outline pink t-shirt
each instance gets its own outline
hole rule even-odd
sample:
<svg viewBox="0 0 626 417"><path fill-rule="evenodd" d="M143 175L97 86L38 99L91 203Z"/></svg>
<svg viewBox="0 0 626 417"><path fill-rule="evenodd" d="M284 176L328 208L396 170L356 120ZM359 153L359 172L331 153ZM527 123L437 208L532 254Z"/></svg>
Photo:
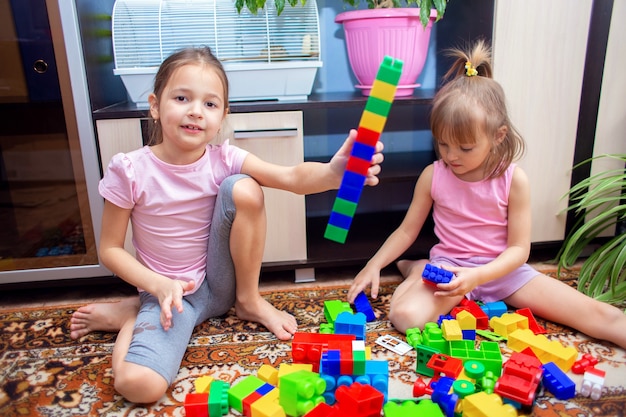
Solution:
<svg viewBox="0 0 626 417"><path fill-rule="evenodd" d="M208 239L213 210L219 186L226 177L240 172L244 159L249 153L226 142L220 146L208 145L205 154L197 161L188 165L172 165L159 160L147 146L126 154L119 153L113 157L103 178L99 184L99 192L108 201L122 208L132 209L131 218L134 245L137 259L148 268L170 278L197 282L194 291L198 289L205 276Z"/></svg>
<svg viewBox="0 0 626 417"><path fill-rule="evenodd" d="M444 256L462 259L467 259L475 256L496 257L506 249L508 230L508 200L515 164L511 164L503 175L496 178L475 182L467 182L460 179L439 159L434 165L431 193L433 200L433 217L435 225L435 233L440 241L431 249L430 257Z"/></svg>

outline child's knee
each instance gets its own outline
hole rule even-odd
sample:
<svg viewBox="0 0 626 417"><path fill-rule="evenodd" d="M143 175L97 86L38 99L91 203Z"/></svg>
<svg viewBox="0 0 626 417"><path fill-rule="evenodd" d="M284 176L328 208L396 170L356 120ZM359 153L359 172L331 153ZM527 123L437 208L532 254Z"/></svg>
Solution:
<svg viewBox="0 0 626 417"><path fill-rule="evenodd" d="M245 209L260 210L264 209L264 194L260 185L252 178L243 178L236 183L233 189L233 199L237 210Z"/></svg>
<svg viewBox="0 0 626 417"><path fill-rule="evenodd" d="M115 372L114 377L114 384L115 390L127 400L134 403L143 404L153 403L159 400L166 392L169 385L165 379L161 375L149 368L136 365L126 370Z"/></svg>
<svg viewBox="0 0 626 417"><path fill-rule="evenodd" d="M407 329L419 327L421 330L429 319L424 316L413 306L404 304L398 304L390 306L388 317L395 329L405 334Z"/></svg>

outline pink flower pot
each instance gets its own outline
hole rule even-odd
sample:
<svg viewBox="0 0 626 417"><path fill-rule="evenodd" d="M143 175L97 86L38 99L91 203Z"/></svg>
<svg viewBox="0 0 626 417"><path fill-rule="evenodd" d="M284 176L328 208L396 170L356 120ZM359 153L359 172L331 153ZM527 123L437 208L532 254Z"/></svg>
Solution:
<svg viewBox="0 0 626 417"><path fill-rule="evenodd" d="M349 11L336 15L335 22L343 24L346 40L348 56L351 67L359 83L356 87L362 90L364 96L368 96L383 58L387 55L403 61L403 70L396 93L396 97L412 95L414 89L420 85L415 83L423 68L427 56L431 30L437 14L435 9L431 10L430 20L426 28L422 27L419 17L420 9L416 8L383 8Z"/></svg>

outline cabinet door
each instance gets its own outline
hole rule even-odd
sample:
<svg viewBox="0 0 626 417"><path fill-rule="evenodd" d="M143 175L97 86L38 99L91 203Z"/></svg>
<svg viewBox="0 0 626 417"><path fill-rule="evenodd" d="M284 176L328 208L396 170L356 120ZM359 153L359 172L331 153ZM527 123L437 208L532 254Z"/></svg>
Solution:
<svg viewBox="0 0 626 417"><path fill-rule="evenodd" d="M528 143L527 153L520 164L528 174L531 190L532 226L531 242L546 242L564 239L567 200L562 198L570 188L572 163L574 154L587 40L592 1L588 0L581 1L572 9L568 0L556 0L542 3L541 12L536 12L525 2L503 1L497 2L494 32L494 77L503 87L506 94L511 120Z"/></svg>
<svg viewBox="0 0 626 417"><path fill-rule="evenodd" d="M231 144L245 149L266 161L281 165L294 165L303 162L303 145L302 112L237 113L229 115L223 129L224 136L231 138ZM264 188L267 222L267 235L263 262L279 262L305 260L307 256L306 237L305 197L281 190Z"/></svg>
<svg viewBox="0 0 626 417"><path fill-rule="evenodd" d="M121 152L126 153L141 148L143 145L141 127L141 122L139 118L128 118L130 119L97 120L96 123L100 153L100 160L103 171L106 170L111 159L114 155ZM135 252L132 242L131 226L129 225L125 242L125 249L134 256Z"/></svg>

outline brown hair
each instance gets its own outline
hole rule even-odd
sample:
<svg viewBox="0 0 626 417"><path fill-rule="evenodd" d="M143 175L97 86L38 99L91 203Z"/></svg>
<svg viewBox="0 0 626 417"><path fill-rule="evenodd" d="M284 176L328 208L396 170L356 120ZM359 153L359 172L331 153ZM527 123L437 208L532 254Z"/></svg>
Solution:
<svg viewBox="0 0 626 417"><path fill-rule="evenodd" d="M519 159L525 151L524 140L512 124L507 113L505 95L501 86L492 77L491 50L484 40L480 40L466 50L458 49L447 50L447 54L456 59L444 78L445 85L438 91L433 100L430 122L430 126L435 142L435 148L439 158L437 139L443 139L447 142L458 145L475 143L477 135L483 133L494 139L502 127L506 128L506 135L501 143L492 142L492 150L487 159L485 166L487 178L494 178L501 175L513 161Z"/></svg>
<svg viewBox="0 0 626 417"><path fill-rule="evenodd" d="M165 59L160 66L155 76L153 94L155 94L157 101L160 101L162 93L169 79L175 70L185 65L205 65L214 69L222 82L225 105L225 115L228 111L229 93L229 87L227 75L221 63L218 58L214 56L209 47L191 47L178 50ZM160 121L153 119L151 113L149 117L151 119L149 135L149 145L155 145L161 143L163 139Z"/></svg>

